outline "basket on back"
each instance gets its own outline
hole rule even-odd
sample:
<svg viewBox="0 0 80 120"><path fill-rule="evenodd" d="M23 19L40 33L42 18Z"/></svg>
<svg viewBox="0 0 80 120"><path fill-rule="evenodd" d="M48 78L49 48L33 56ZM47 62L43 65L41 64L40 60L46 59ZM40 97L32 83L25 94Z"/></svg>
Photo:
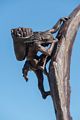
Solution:
<svg viewBox="0 0 80 120"><path fill-rule="evenodd" d="M13 39L13 43L15 55L17 60L21 61L25 59L26 55L27 47L26 49L26 44L25 43L26 39L30 38L33 34L32 29L30 28L16 28L11 30L11 34Z"/></svg>

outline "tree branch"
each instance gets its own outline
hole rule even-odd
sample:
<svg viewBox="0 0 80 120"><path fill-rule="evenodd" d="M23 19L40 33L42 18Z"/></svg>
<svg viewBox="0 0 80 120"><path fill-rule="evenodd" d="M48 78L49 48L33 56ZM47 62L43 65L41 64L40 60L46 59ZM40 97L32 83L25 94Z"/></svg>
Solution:
<svg viewBox="0 0 80 120"><path fill-rule="evenodd" d="M57 120L71 120L70 111L70 82L69 84L70 76L70 65L72 49L73 45L78 29L80 25L80 4L69 16L70 19L66 22L64 24L60 30L57 37L59 40L59 42L57 46L61 46L55 51L58 51L56 57L54 61L54 56L52 56L51 62L49 68L49 81L51 92L52 100L54 105L56 117Z"/></svg>

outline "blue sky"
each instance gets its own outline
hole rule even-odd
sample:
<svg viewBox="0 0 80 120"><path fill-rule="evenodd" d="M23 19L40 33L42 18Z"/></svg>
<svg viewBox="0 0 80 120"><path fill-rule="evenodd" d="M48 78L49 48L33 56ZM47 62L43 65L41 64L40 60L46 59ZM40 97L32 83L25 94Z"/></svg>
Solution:
<svg viewBox="0 0 80 120"><path fill-rule="evenodd" d="M26 83L22 76L22 72L21 70L24 63L24 61L20 62L16 60L13 48L13 44L10 32L10 29L13 28L21 26L22 27L32 27L34 31L43 31L51 28L57 21L61 17L69 15L69 14L80 2L80 0L66 0L68 1L60 0L55 0L57 1L51 0L13 0L15 1L7 0L0 0L0 54L0 72L0 120L55 120L55 116L52 101L50 97L49 97L45 100L43 100L37 86L37 80L35 74L32 72L29 73L29 81ZM70 79L71 87L71 113L74 120L79 120L80 118L80 93L79 95L80 87L80 79L79 81L80 75L79 73L80 69L79 65L80 63L80 48L79 44L80 44L79 38L80 38L79 34L80 30L77 35L73 50L71 66L71 81ZM44 81L45 89L48 90L49 88L48 83L46 77Z"/></svg>

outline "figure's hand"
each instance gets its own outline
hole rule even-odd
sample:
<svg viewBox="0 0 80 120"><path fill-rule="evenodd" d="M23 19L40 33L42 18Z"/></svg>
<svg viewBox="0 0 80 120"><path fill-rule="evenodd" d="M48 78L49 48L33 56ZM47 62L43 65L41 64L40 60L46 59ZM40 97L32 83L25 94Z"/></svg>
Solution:
<svg viewBox="0 0 80 120"><path fill-rule="evenodd" d="M25 75L23 75L23 76L27 83L28 80L28 77Z"/></svg>
<svg viewBox="0 0 80 120"><path fill-rule="evenodd" d="M60 20L64 22L68 20L70 18L68 17L64 17L60 19Z"/></svg>
<svg viewBox="0 0 80 120"><path fill-rule="evenodd" d="M22 72L23 76L27 83L28 80L27 71L24 67L22 70Z"/></svg>

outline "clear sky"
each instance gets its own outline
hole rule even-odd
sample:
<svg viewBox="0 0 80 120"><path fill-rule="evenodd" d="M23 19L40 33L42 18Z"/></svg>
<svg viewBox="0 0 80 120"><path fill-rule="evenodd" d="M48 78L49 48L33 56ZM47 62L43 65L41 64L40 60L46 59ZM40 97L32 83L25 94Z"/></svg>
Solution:
<svg viewBox="0 0 80 120"><path fill-rule="evenodd" d="M37 80L35 74L32 72L29 73L29 81L26 83L22 76L22 69L24 62L24 61L20 62L16 60L13 48L13 44L10 31L11 28L19 27L32 27L34 31L43 31L52 28L52 27L57 21L61 17L69 15L69 14L80 2L80 0L13 0L15 1L9 0L0 0L0 60L0 89L0 120L55 120L55 116L52 102L51 97L49 97L45 100L43 100L37 86ZM71 113L74 120L79 120L80 118L80 93L79 95L80 87L80 80L79 82L80 74L79 75L80 67L80 40L79 42L80 36L79 31L76 38L73 51L71 67L71 81L70 79L71 87ZM47 80L45 77L44 86L45 84L45 89L48 90L49 89Z"/></svg>

